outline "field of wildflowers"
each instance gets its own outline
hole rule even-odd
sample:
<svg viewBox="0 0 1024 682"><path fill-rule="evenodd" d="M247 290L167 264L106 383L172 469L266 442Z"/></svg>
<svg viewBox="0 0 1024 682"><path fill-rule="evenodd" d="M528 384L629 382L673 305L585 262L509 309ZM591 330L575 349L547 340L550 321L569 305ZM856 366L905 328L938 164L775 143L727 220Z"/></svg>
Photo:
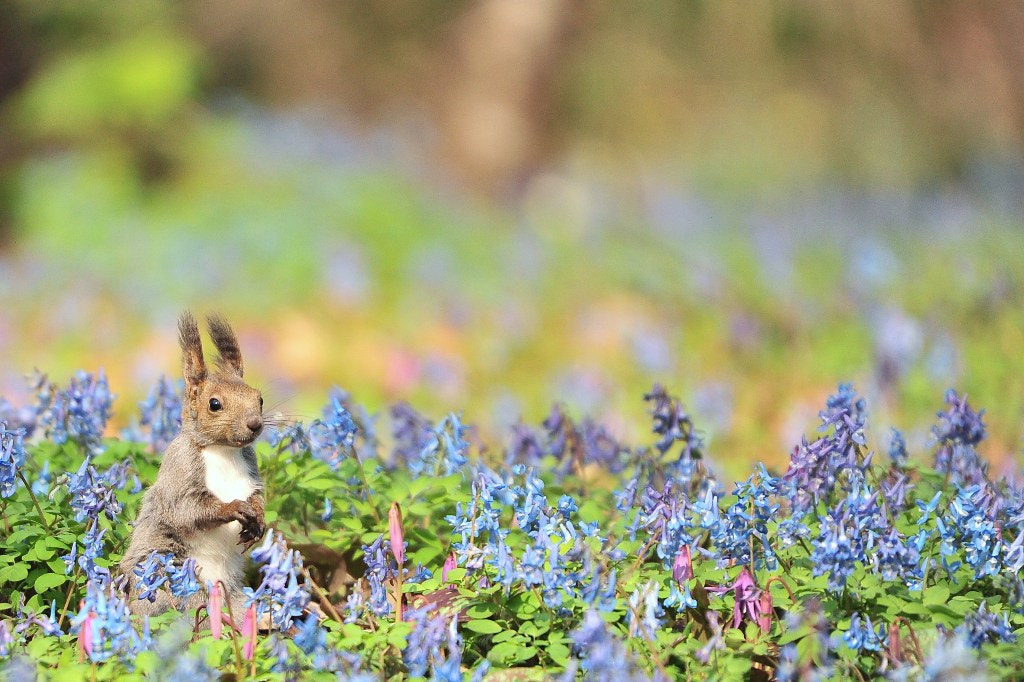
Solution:
<svg viewBox="0 0 1024 682"><path fill-rule="evenodd" d="M881 444L867 440L868 405L849 384L840 385L821 410L818 430L795 443L789 463L774 471L758 463L744 481L720 479L699 427L674 395L657 384L635 404L652 418L651 436L637 447L618 442L601 423L556 406L541 425L516 424L505 448L489 448L453 413L435 422L403 403L371 415L340 389L332 392L320 418L269 432L257 448L266 485L268 534L253 551L245 613L206 619L228 607L218 586L203 585L191 564L155 554L135 571L146 591L168 590L178 601L202 592L206 608L141 620L125 606L116 570L142 491L155 476L160 452L177 430L181 387L162 379L141 405L136 424L117 438L103 437L114 398L104 375L81 372L66 387L34 374L35 404L0 403L0 673L8 679L251 679L743 679L1015 679L1024 672L1024 580L1024 489L1010 479L993 477L976 449L986 436L985 414L952 389L940 402L928 452L910 452L896 430Z"/></svg>

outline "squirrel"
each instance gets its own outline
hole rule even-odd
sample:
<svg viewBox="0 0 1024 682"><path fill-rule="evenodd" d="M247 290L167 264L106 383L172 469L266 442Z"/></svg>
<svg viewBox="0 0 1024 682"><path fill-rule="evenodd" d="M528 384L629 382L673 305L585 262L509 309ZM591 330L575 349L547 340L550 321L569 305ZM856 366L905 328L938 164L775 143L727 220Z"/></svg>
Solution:
<svg viewBox="0 0 1024 682"><path fill-rule="evenodd" d="M193 557L200 585L223 581L233 614L242 613L243 554L265 534L263 486L252 444L264 429L263 398L258 390L244 383L242 357L234 331L221 316L212 315L207 318L210 335L219 354L214 372L207 370L199 329L190 311L183 312L178 321L185 384L180 431L164 452L156 481L144 495L127 550L119 567L131 593L135 593L134 568L155 552L172 554L177 563ZM155 615L177 606L166 589L158 590L155 601L130 598L131 611L140 615ZM180 606L184 610L198 607L203 601L202 590Z"/></svg>

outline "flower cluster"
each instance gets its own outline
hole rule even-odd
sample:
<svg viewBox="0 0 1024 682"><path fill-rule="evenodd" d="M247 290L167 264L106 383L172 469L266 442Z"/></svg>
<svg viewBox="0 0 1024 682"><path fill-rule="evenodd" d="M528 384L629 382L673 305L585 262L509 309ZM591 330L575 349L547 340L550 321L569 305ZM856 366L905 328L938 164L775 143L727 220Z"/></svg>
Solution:
<svg viewBox="0 0 1024 682"><path fill-rule="evenodd" d="M292 626L294 619L302 615L310 599L309 589L306 585L298 583L298 573L301 573L303 566L302 556L295 550L289 549L282 534L269 531L260 547L252 551L252 560L260 565L259 571L263 576L259 586L254 590L245 587L246 605L257 604L257 617L269 612L274 626L286 630Z"/></svg>
<svg viewBox="0 0 1024 682"><path fill-rule="evenodd" d="M324 408L322 419L315 419L307 429L308 442L313 456L329 464L335 470L345 457L353 456L356 431L356 426L349 412L343 404L344 394L336 389L330 393L328 405Z"/></svg>
<svg viewBox="0 0 1024 682"><path fill-rule="evenodd" d="M137 631L132 622L125 598L117 595L109 584L103 585L89 580L85 597L76 616L71 619L71 633L77 634L80 647L92 662L102 662L114 657L124 660L132 660L139 652L152 647L148 619L144 620L142 632Z"/></svg>
<svg viewBox="0 0 1024 682"><path fill-rule="evenodd" d="M139 403L140 413L139 425L149 429L148 441L154 453L163 452L180 431L183 394L184 389L182 380L172 381L162 375L144 401Z"/></svg>
<svg viewBox="0 0 1024 682"><path fill-rule="evenodd" d="M945 399L948 406L947 410L938 413L939 423L931 430L938 447L935 454L935 467L938 472L947 474L953 482L969 485L979 484L987 480L987 465L980 457L975 448L986 437L986 428L982 420L985 410L976 412L969 407L966 395L961 397L951 388L946 394Z"/></svg>
<svg viewBox="0 0 1024 682"><path fill-rule="evenodd" d="M17 483L18 474L25 462L24 437L24 430L19 428L9 429L6 422L0 422L0 498L10 497L14 494Z"/></svg>
<svg viewBox="0 0 1024 682"><path fill-rule="evenodd" d="M60 444L70 440L93 452L102 451L102 437L111 413L111 408L115 395L110 392L105 373L101 370L95 375L80 371L73 376L67 389L60 390L50 382L45 375L37 374L34 381L37 397L37 424L53 442Z"/></svg>

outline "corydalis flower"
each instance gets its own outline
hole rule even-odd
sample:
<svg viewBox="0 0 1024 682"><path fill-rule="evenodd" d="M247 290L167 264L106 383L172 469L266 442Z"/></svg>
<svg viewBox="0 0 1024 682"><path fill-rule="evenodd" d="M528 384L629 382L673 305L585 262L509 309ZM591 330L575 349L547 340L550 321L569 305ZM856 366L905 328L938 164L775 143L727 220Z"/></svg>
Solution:
<svg viewBox="0 0 1024 682"><path fill-rule="evenodd" d="M391 551L398 565L400 571L405 562L405 544L401 510L398 502L393 502L389 510L388 516L389 524L389 538Z"/></svg>
<svg viewBox="0 0 1024 682"><path fill-rule="evenodd" d="M149 442L154 452L163 452L181 429L182 396L184 388L182 380L172 381L162 375L145 400L139 403L140 411L139 426L149 428Z"/></svg>
<svg viewBox="0 0 1024 682"><path fill-rule="evenodd" d="M80 646L93 662L101 662L116 656L125 661L133 659L136 654L148 645L146 632L140 634L133 627L125 599L112 593L109 586L101 586L91 581L87 585L86 598L82 600L79 612L71 621L71 634L77 634Z"/></svg>
<svg viewBox="0 0 1024 682"><path fill-rule="evenodd" d="M58 390L42 375L38 375L36 386L38 423L53 442L60 444L71 440L93 452L102 450L102 434L111 415L112 402L116 396L110 392L104 371L100 370L96 376L80 370L71 380L67 390Z"/></svg>
<svg viewBox="0 0 1024 682"><path fill-rule="evenodd" d="M691 549L689 545L683 544L673 564L673 577L676 582L681 584L685 581L691 580L694 576L692 565Z"/></svg>
<svg viewBox="0 0 1024 682"><path fill-rule="evenodd" d="M342 459L347 456L354 456L354 441L357 428L350 414L343 404L344 395L336 387L330 394L328 405L323 409L323 418L314 420L308 427L308 436L313 456L327 463L334 469L338 467Z"/></svg>
<svg viewBox="0 0 1024 682"><path fill-rule="evenodd" d="M25 453L23 441L24 435L24 429L8 429L6 422L0 422L0 497L5 498L12 496L16 490L18 472L25 462Z"/></svg>
<svg viewBox="0 0 1024 682"><path fill-rule="evenodd" d="M756 587L754 579L747 567L744 566L733 583L727 587L722 586L710 589L713 593L722 594L728 592L732 592L734 596L733 626L738 628L744 616L753 622L758 622L762 614L761 591Z"/></svg>
<svg viewBox="0 0 1024 682"><path fill-rule="evenodd" d="M300 585L297 580L297 575L302 569L302 557L297 551L289 549L281 533L268 532L263 544L252 552L252 559L261 565L259 569L264 578L255 591L246 589L250 604L259 603L259 614L263 613L269 608L273 624L282 629L290 628L294 619L302 614L310 599L309 591L305 584Z"/></svg>
<svg viewBox="0 0 1024 682"><path fill-rule="evenodd" d="M962 624L955 629L958 634L964 635L971 646L976 649L981 648L983 644L1001 642L1015 642L1016 638L1012 631L1007 614L997 615L988 610L987 602L982 602L977 611L967 614Z"/></svg>
<svg viewBox="0 0 1024 682"><path fill-rule="evenodd" d="M986 436L986 428L982 420L984 409L976 412L969 407L966 395L960 398L954 389L949 389L946 394L947 411L938 413L939 423L931 429L938 447L935 453L935 469L941 473L946 473L951 480L963 484L981 484L987 480L987 465L980 457L975 448Z"/></svg>
<svg viewBox="0 0 1024 682"><path fill-rule="evenodd" d="M608 628L598 611L592 609L587 611L582 622L578 628L570 633L573 644L573 651L580 659L585 679L603 682L620 682L624 680L642 679L641 672L629 655L622 643ZM575 659L568 667L561 679L566 682L576 679L577 664Z"/></svg>

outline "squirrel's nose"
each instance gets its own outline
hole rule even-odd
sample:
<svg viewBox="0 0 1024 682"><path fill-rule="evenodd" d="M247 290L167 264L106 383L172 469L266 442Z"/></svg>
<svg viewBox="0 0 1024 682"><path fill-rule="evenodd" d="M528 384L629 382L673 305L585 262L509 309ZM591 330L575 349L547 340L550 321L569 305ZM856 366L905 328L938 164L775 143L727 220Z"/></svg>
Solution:
<svg viewBox="0 0 1024 682"><path fill-rule="evenodd" d="M249 429L254 432L260 429L263 425L261 417L257 416L252 416L247 420L246 424Z"/></svg>

